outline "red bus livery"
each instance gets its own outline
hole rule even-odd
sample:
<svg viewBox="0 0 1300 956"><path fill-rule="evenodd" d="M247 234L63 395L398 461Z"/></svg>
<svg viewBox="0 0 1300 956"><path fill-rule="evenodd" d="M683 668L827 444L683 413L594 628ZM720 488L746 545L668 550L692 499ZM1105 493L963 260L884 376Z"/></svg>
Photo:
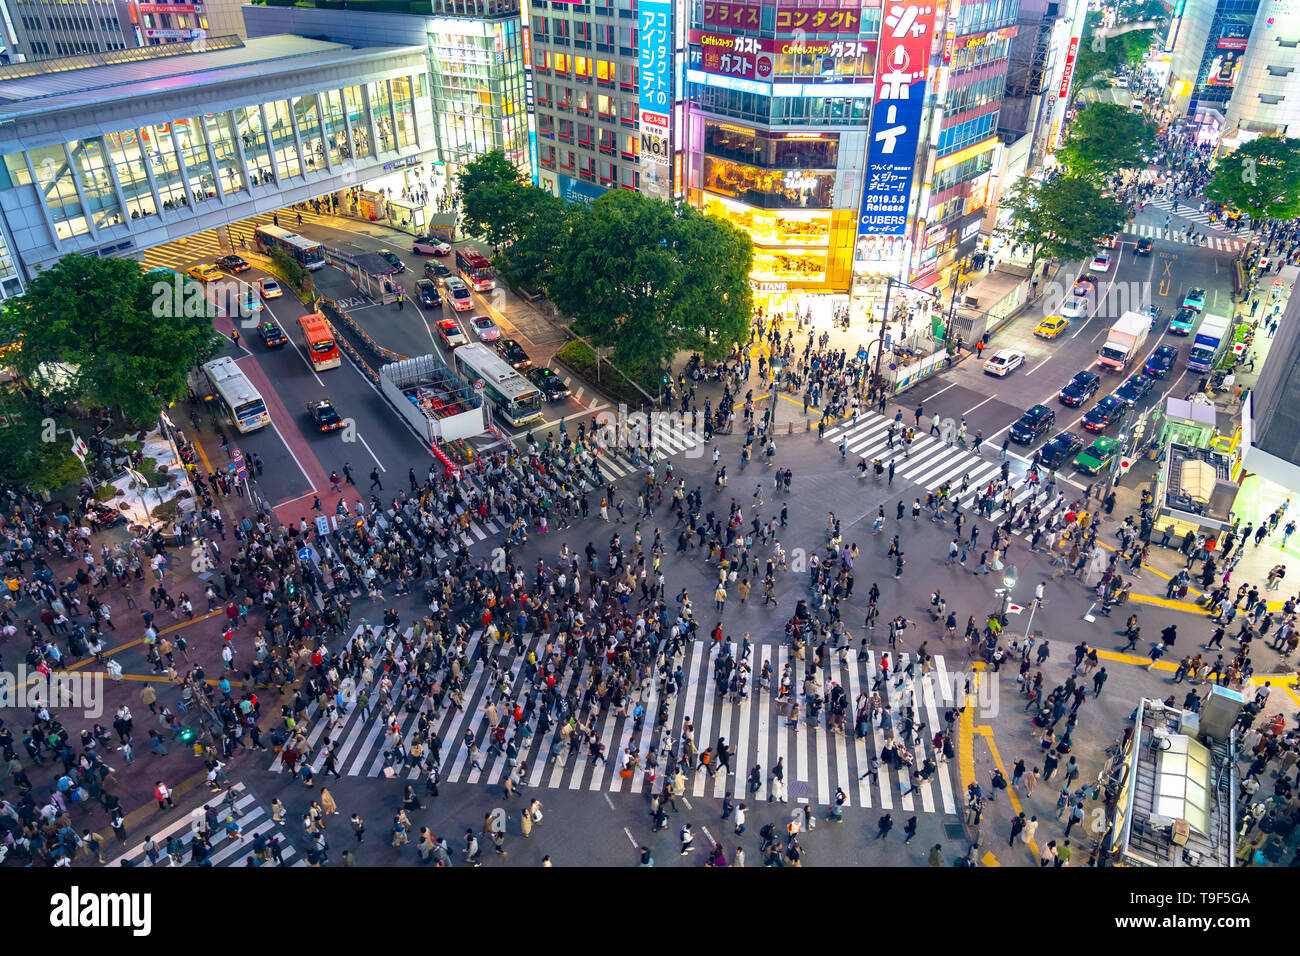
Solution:
<svg viewBox="0 0 1300 956"><path fill-rule="evenodd" d="M322 314L308 314L299 320L306 341L308 355L315 371L340 367L341 361L339 349L333 332L328 322Z"/></svg>
<svg viewBox="0 0 1300 956"><path fill-rule="evenodd" d="M457 250L455 256L458 273L473 290L479 292L493 290L495 286L495 276L489 260L478 252L476 248L467 246Z"/></svg>

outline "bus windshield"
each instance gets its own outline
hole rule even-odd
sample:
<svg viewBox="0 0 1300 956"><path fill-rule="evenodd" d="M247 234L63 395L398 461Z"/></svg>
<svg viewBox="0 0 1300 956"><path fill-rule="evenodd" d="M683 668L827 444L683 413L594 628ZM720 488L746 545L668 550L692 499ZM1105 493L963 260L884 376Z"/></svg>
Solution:
<svg viewBox="0 0 1300 956"><path fill-rule="evenodd" d="M262 399L258 398L241 404L234 409L235 416L239 419L246 419L266 414L266 407Z"/></svg>
<svg viewBox="0 0 1300 956"><path fill-rule="evenodd" d="M312 348L314 352L321 354L328 354L333 352L335 348L334 340L331 338L318 341L312 343Z"/></svg>

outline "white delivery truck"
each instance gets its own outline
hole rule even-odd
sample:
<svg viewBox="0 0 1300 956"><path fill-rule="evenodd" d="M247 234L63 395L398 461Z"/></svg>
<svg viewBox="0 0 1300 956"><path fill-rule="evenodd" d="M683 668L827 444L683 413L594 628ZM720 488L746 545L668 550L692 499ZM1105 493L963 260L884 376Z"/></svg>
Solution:
<svg viewBox="0 0 1300 956"><path fill-rule="evenodd" d="M1130 311L1124 313L1115 323L1109 332L1104 346L1098 351L1099 357L1098 365L1103 369L1115 371L1123 371L1137 354L1146 340L1150 327L1150 317L1145 314Z"/></svg>

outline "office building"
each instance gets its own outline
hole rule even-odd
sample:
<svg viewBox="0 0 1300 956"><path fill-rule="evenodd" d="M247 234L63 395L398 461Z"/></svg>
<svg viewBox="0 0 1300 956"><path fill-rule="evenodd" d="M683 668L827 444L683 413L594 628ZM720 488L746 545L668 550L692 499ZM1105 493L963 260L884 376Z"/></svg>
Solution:
<svg viewBox="0 0 1300 956"><path fill-rule="evenodd" d="M1165 50L1171 54L1171 69L1166 93L1174 115L1183 116L1201 127L1201 142L1216 142L1224 127L1228 103L1236 86L1261 0L1176 0Z"/></svg>
<svg viewBox="0 0 1300 956"><path fill-rule="evenodd" d="M219 36L244 36L244 29L238 0L200 0L184 3L159 2L147 3L122 0L6 0L14 36L14 59L45 60L178 42L202 43L208 38Z"/></svg>
<svg viewBox="0 0 1300 956"><path fill-rule="evenodd" d="M1237 140L1256 135L1300 136L1300 8L1294 0L1261 0L1227 111L1226 137Z"/></svg>

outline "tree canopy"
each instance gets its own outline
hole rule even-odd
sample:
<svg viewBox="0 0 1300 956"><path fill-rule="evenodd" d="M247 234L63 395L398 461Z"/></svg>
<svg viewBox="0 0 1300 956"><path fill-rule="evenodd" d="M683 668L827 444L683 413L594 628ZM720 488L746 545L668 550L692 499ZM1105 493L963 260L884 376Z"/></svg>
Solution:
<svg viewBox="0 0 1300 956"><path fill-rule="evenodd" d="M589 205L569 208L567 243L555 262L555 271L546 291L558 308L573 318L575 331L603 347L613 347L615 360L635 370L654 368L681 349L698 350L710 357L722 357L744 341L752 309L752 292L748 279L753 253L751 239L722 220L622 189L601 196Z"/></svg>
<svg viewBox="0 0 1300 956"><path fill-rule="evenodd" d="M1139 115L1118 105L1109 103L1094 103L1081 110L1070 127L1068 135L1057 153L1058 159L1075 174L1089 176L1102 180L1121 170L1134 169L1148 164L1147 156L1153 155L1157 148L1157 131L1155 126Z"/></svg>
<svg viewBox="0 0 1300 956"><path fill-rule="evenodd" d="M145 276L138 262L128 259L88 257L72 254L36 276L28 285L25 295L5 302L5 323L22 343L12 361L21 378L56 408L75 402L86 408L106 408L130 422L141 423L154 419L161 407L184 396L189 369L214 353L217 340L206 301L191 294L191 286L178 297L172 284L162 293L157 273Z"/></svg>
<svg viewBox="0 0 1300 956"><path fill-rule="evenodd" d="M457 186L465 228L471 233L482 237L497 250L518 237L520 225L521 197L526 190L533 188L525 183L518 168L508 161L503 151L498 149L483 154L465 165L457 175Z"/></svg>
<svg viewBox="0 0 1300 956"><path fill-rule="evenodd" d="M1087 26L1082 36L1077 55L1072 83L1074 89L1085 89L1107 74L1112 74L1122 69L1139 65L1149 50L1155 38L1155 30L1136 30L1109 36L1097 32L1099 14L1089 13Z"/></svg>
<svg viewBox="0 0 1300 956"><path fill-rule="evenodd" d="M1081 177L1061 175L1047 183L1025 176L1018 180L1002 201L1002 209L1007 215L1006 223L998 230L1000 235L1030 249L1032 267L1044 257L1054 257L1064 261L1086 259L1092 256L1098 240L1118 230L1128 217L1127 209L1115 198L1103 193L1098 185Z"/></svg>
<svg viewBox="0 0 1300 956"><path fill-rule="evenodd" d="M1221 160L1205 192L1208 198L1236 209L1257 221L1276 219L1286 220L1300 216L1300 138L1260 137L1241 146Z"/></svg>
<svg viewBox="0 0 1300 956"><path fill-rule="evenodd" d="M58 432L58 425L49 417L37 398L16 384L0 385L0 474L9 482L37 489L53 489L78 479L84 474L81 463L71 452L71 437Z"/></svg>

